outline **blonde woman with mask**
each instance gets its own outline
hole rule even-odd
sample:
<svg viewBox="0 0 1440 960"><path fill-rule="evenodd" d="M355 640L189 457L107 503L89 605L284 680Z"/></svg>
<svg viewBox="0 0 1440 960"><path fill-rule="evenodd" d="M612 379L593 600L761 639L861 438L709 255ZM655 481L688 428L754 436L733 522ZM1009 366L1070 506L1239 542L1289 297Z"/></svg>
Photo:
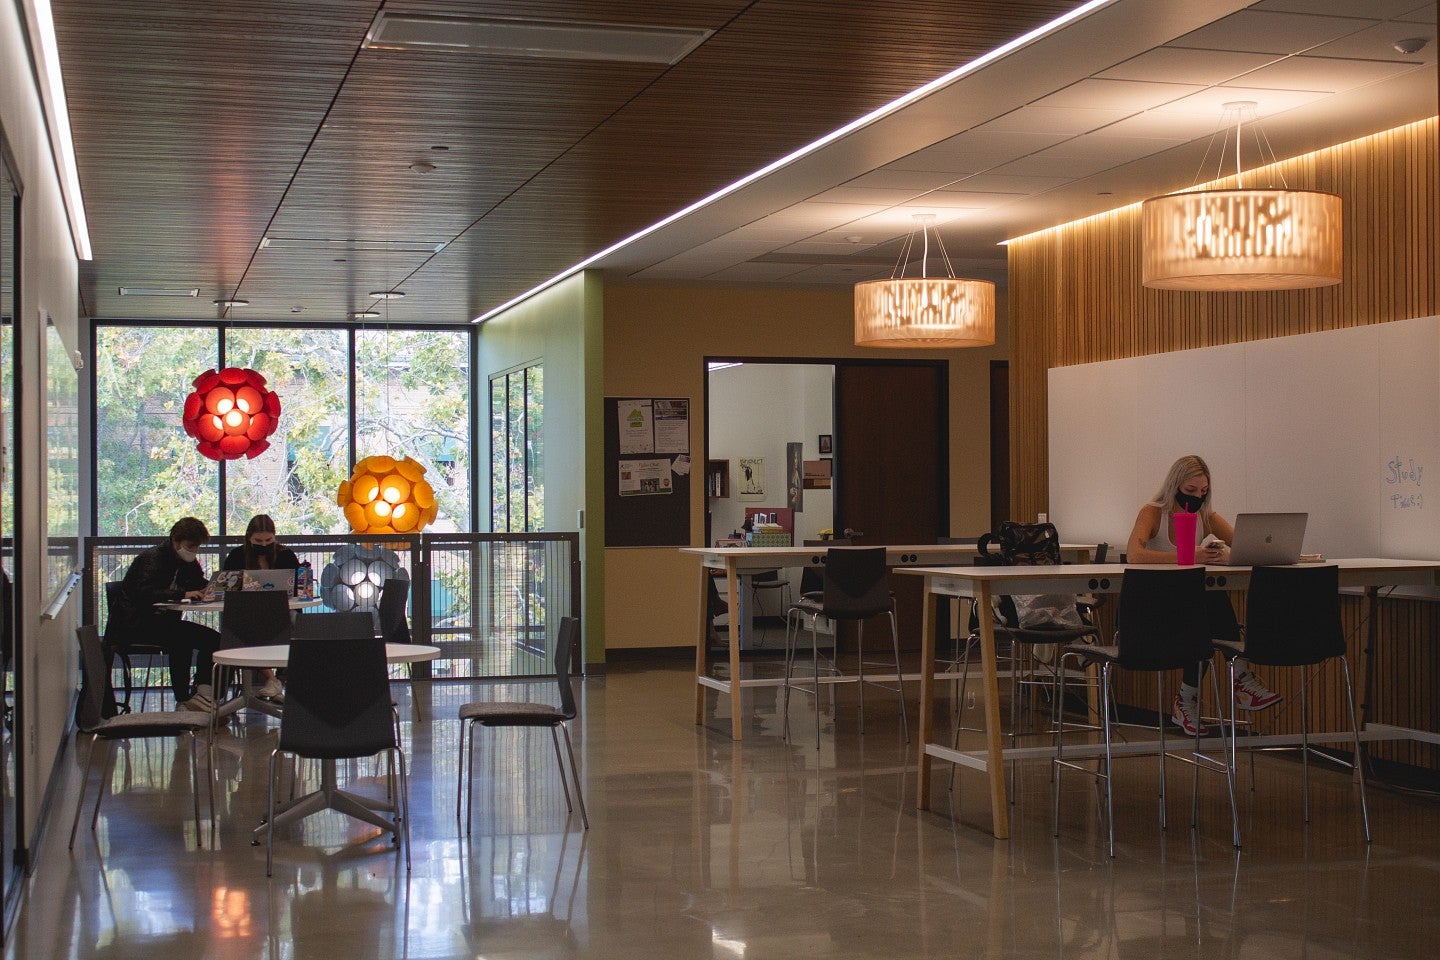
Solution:
<svg viewBox="0 0 1440 960"><path fill-rule="evenodd" d="M1223 564L1229 559L1234 532L1231 523L1212 509L1212 492L1209 467L1201 457L1189 454L1174 461L1154 498L1140 508L1127 545L1128 562L1140 564L1177 564L1174 515L1179 512L1195 513L1196 563ZM1199 665L1186 667L1179 692L1172 703L1171 720L1189 736L1204 735L1207 731L1200 719L1198 703ZM1241 659L1237 662L1235 687L1236 705L1243 710L1261 710L1276 704L1282 697L1267 688ZM1207 592L1207 609L1211 611L1213 636L1221 637L1235 630L1233 612L1224 593Z"/></svg>

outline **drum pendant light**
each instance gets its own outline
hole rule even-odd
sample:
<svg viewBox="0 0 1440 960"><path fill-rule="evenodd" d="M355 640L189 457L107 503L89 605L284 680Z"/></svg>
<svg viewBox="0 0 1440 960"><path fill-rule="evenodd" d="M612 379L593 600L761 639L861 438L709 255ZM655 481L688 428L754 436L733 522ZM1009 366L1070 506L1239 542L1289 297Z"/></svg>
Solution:
<svg viewBox="0 0 1440 960"><path fill-rule="evenodd" d="M1255 121L1255 102L1237 101L1225 104L1225 142L1219 152L1223 162L1233 122L1236 188L1174 193L1144 201L1141 214L1143 243L1142 276L1146 288L1203 291L1242 291L1299 289L1338 284L1343 277L1342 198L1330 193L1282 188L1244 188L1241 161L1241 135L1244 124L1249 123L1263 162L1274 164L1274 155Z"/></svg>
<svg viewBox="0 0 1440 960"><path fill-rule="evenodd" d="M902 348L955 348L994 345L995 286L992 282L956 278L938 231L933 229L934 214L916 214L916 227L906 240L891 279L862 282L854 287L855 345L865 347ZM931 232L947 271L944 277L927 277L927 267ZM920 277L903 277L910 255L916 248L919 235Z"/></svg>

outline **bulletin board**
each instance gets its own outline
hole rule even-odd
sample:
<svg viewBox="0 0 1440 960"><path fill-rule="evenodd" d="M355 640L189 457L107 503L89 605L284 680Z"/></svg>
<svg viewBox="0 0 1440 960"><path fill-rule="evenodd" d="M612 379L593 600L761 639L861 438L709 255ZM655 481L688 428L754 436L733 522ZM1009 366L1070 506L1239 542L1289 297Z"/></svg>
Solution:
<svg viewBox="0 0 1440 960"><path fill-rule="evenodd" d="M691 402L690 398L656 398L606 397L604 403L605 539L606 547L655 546L686 546L690 545L691 483L694 460L690 446Z"/></svg>

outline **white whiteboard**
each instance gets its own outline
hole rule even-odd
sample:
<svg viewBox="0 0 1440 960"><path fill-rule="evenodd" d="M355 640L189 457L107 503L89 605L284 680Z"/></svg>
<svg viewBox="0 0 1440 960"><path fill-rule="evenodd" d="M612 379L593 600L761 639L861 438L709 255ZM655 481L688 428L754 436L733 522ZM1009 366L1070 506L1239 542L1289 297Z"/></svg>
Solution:
<svg viewBox="0 0 1440 960"><path fill-rule="evenodd" d="M1049 370L1049 514L1065 541L1104 541L1123 548L1140 505L1154 495L1172 461L1185 454L1200 454L1212 468L1213 509L1229 519L1244 511L1304 511L1310 514L1304 550L1332 557L1440 558L1440 495L1426 497L1432 468L1440 486L1440 316L1059 368Z"/></svg>

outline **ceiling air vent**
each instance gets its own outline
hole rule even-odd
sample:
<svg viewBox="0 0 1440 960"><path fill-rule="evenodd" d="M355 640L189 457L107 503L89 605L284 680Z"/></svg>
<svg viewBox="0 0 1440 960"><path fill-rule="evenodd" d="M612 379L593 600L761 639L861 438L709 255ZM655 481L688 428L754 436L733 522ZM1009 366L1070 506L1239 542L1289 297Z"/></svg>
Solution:
<svg viewBox="0 0 1440 960"><path fill-rule="evenodd" d="M714 31L698 29L639 26L552 20L532 20L390 13L381 9L363 42L366 49L395 50L466 50L485 55L661 64L675 64L706 40Z"/></svg>

